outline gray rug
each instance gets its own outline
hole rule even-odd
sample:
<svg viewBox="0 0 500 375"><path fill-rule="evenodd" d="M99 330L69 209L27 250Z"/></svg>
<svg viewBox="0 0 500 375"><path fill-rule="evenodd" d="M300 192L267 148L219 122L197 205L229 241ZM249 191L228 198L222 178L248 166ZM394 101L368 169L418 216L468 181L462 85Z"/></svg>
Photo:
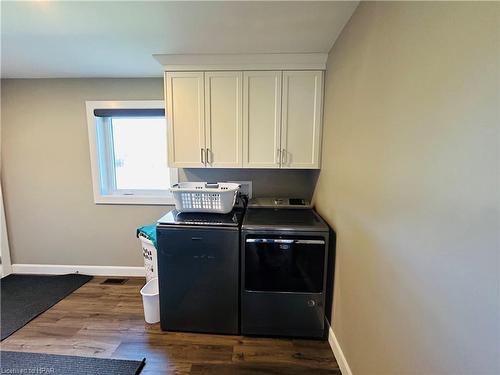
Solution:
<svg viewBox="0 0 500 375"><path fill-rule="evenodd" d="M10 275L0 280L1 306L0 322L1 340L3 340L22 327L37 316L45 311L83 285L92 279L91 276L76 274L70 274L66 275L49 276L41 275Z"/></svg>
<svg viewBox="0 0 500 375"><path fill-rule="evenodd" d="M2 374L32 374L79 375L117 374L122 375L136 375L140 373L145 363L145 360L139 361L97 358L73 356L54 355L46 354L20 352L0 351L0 366Z"/></svg>

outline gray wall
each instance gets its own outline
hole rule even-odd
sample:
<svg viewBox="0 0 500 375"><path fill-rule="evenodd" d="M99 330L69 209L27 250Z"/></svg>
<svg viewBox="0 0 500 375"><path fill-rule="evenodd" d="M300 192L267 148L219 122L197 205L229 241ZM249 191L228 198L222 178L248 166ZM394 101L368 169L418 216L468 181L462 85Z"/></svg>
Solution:
<svg viewBox="0 0 500 375"><path fill-rule="evenodd" d="M338 235L333 316L333 329L354 375L445 374L491 375L500 373L499 244L499 49L499 3L389 2L385 3L365 2L359 6L330 53L326 82L325 118L323 165L315 194L316 208L336 230Z"/></svg>
<svg viewBox="0 0 500 375"><path fill-rule="evenodd" d="M152 222L165 211L166 207L95 205L93 199L88 138L85 105L85 100L104 100L161 99L163 95L162 79L40 79L36 80L2 80L1 114L2 132L2 179L12 263L137 266L141 264L141 256L135 237L135 227Z"/></svg>
<svg viewBox="0 0 500 375"><path fill-rule="evenodd" d="M206 181L210 182L233 181L252 181L253 197L295 197L311 199L319 172L318 170L311 170L247 169L183 169L179 171L179 179L182 181Z"/></svg>
<svg viewBox="0 0 500 375"><path fill-rule="evenodd" d="M2 173L7 224L13 263L124 266L140 266L142 261L135 234L135 227L156 221L171 206L95 205L93 201L90 161L85 105L85 100L126 100L159 99L163 98L163 84L160 78L147 79L21 79L1 81ZM253 180L255 195L295 195L311 197L318 173L314 171L224 170L220 171L180 170L181 179L218 181L226 179Z"/></svg>

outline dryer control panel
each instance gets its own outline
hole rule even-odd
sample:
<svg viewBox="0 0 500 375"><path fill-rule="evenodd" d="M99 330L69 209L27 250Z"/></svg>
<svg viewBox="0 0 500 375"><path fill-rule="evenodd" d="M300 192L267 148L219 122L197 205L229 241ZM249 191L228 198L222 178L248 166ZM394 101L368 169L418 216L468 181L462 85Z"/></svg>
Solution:
<svg viewBox="0 0 500 375"><path fill-rule="evenodd" d="M300 198L254 198L249 201L248 207L257 208L311 208L311 202L308 200Z"/></svg>

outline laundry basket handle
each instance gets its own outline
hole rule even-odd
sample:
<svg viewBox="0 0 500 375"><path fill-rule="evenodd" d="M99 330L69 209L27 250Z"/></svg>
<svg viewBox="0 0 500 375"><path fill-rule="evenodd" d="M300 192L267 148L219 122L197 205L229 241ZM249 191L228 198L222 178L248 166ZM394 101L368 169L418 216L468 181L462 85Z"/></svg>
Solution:
<svg viewBox="0 0 500 375"><path fill-rule="evenodd" d="M219 184L217 183L206 183L205 186L205 188L213 188L217 189L219 188Z"/></svg>

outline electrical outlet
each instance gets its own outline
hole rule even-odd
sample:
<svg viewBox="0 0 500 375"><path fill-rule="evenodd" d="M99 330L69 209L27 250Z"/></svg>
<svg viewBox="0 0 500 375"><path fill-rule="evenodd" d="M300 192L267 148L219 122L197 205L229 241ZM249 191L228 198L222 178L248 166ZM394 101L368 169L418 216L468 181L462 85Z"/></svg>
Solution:
<svg viewBox="0 0 500 375"><path fill-rule="evenodd" d="M231 183L236 183L241 185L240 192L243 194L247 195L250 200L252 197L252 181L227 181Z"/></svg>

